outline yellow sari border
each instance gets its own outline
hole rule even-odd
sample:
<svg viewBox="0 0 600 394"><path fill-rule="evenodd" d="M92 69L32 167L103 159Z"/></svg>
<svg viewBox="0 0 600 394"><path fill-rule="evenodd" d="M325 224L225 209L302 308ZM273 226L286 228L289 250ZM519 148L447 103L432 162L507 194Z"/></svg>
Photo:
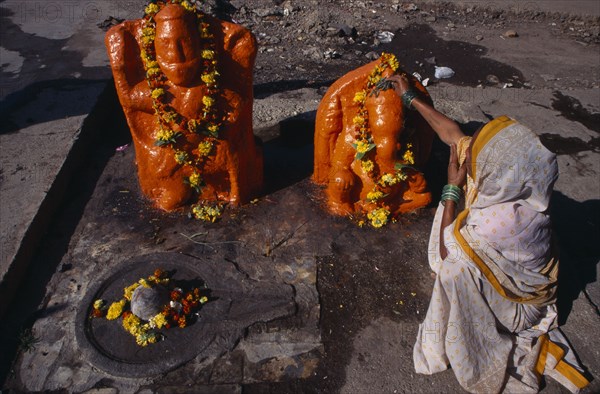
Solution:
<svg viewBox="0 0 600 394"><path fill-rule="evenodd" d="M472 172L472 178L476 180L476 164L478 155L486 144L499 132L503 129L517 122L504 115L503 115L487 123L481 130L473 143L471 150Z"/></svg>
<svg viewBox="0 0 600 394"><path fill-rule="evenodd" d="M564 361L564 350L550 340L548 334L544 334L538 338L541 342L540 352L538 358L535 368L535 370L540 379L544 372L548 353L553 356L557 363L555 367L555 370L572 383L576 387L579 389L585 388L590 382L575 368Z"/></svg>

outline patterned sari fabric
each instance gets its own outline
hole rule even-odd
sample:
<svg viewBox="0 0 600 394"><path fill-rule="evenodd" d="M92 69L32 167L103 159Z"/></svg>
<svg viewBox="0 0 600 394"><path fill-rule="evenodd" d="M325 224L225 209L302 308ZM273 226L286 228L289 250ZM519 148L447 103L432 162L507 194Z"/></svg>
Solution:
<svg viewBox="0 0 600 394"><path fill-rule="evenodd" d="M541 375L550 375L574 393L588 384L563 334L557 329L556 294L558 263L552 249L550 220L547 212L551 193L558 171L555 155L543 147L534 132L504 115L490 122L482 129L471 148L472 178L468 178L465 206L453 223L444 229L444 242L449 255L442 260L439 251L439 238L443 208L440 203L434 220L429 246L429 264L437 275L425 321L420 326L413 354L416 372L430 375L451 367L462 387L470 392L481 393L515 392L538 392ZM458 143L459 159L464 161L465 153L471 141L466 137Z"/></svg>

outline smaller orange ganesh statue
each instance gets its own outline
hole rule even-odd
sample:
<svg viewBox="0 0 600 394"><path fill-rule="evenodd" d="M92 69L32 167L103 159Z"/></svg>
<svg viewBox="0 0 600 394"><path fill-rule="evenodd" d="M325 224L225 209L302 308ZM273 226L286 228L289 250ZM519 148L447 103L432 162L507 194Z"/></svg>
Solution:
<svg viewBox="0 0 600 394"><path fill-rule="evenodd" d="M334 83L324 96L317 110L315 134L314 182L326 185L327 203L330 212L336 215L347 215L366 214L371 226L380 227L399 215L427 205L432 201L424 176L416 167L425 164L429 157L434 133L425 120L416 112L403 107L402 100L395 92L391 82L385 79L394 74L402 73L395 55L383 53L380 59L348 73ZM412 83L424 97L430 98L427 91L415 78L411 78Z"/></svg>
<svg viewBox="0 0 600 394"><path fill-rule="evenodd" d="M252 34L241 26L216 19L199 11L194 0L153 0L147 5L143 19L127 21L110 29L105 39L118 95L133 137L140 185L144 194L155 202L157 207L170 212L189 203L197 203L191 211L198 218L214 221L224 203L238 204L246 202L261 190L263 181L262 152L255 142L252 130L253 80L253 67L256 55L256 41Z"/></svg>

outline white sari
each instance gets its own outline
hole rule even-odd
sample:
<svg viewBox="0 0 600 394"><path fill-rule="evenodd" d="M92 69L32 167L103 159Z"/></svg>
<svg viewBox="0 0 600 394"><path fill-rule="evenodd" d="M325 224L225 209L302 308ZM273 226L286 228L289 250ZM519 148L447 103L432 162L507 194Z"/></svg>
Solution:
<svg viewBox="0 0 600 394"><path fill-rule="evenodd" d="M472 148L473 178L468 180L465 207L453 223L443 230L448 256L442 260L439 251L439 236L443 208L440 204L434 220L429 246L429 262L432 270L437 274L429 307L424 321L420 326L413 354L416 372L426 374L439 372L451 366L461 386L470 392L481 393L516 392L538 392L541 375L550 375L574 393L587 385L571 349L557 327L556 290L558 263L552 250L550 221L547 211L552 189L558 170L555 156L544 147L532 131L503 115L483 127ZM464 147L468 146L469 139L461 141Z"/></svg>

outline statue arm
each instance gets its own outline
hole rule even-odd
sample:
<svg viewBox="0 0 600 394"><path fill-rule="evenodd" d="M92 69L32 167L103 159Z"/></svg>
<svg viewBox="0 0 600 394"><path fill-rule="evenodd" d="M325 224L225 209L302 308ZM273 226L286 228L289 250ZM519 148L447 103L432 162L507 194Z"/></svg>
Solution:
<svg viewBox="0 0 600 394"><path fill-rule="evenodd" d="M139 27L139 21L128 21L113 27L106 33L105 40L117 92L122 105L127 108L152 113L152 103L145 78L145 74L140 55L140 47L135 36L135 32Z"/></svg>
<svg viewBox="0 0 600 394"><path fill-rule="evenodd" d="M227 57L225 61L230 63L229 68L232 72L231 78L226 78L224 85L229 85L241 93L243 97L253 97L253 70L257 52L257 43L253 34L245 28L236 24L226 22L222 22L225 35L224 38L224 53Z"/></svg>
<svg viewBox="0 0 600 394"><path fill-rule="evenodd" d="M328 182L334 154L338 137L343 128L341 104L337 96L326 95L319 106L316 117L314 140L315 149L314 156L314 172L313 177L315 182L323 184Z"/></svg>

